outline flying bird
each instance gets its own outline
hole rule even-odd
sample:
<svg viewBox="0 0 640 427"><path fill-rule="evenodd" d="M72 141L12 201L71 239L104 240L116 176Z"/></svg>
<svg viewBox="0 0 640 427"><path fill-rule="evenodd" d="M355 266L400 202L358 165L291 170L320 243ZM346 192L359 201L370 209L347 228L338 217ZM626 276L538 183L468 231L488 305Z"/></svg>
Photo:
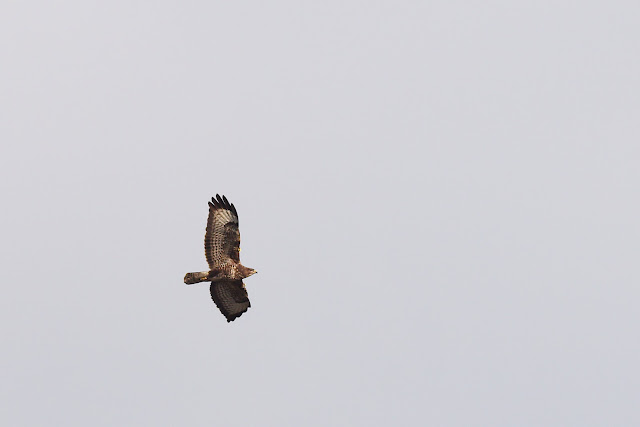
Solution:
<svg viewBox="0 0 640 427"><path fill-rule="evenodd" d="M229 203L226 197L217 195L208 202L209 212L205 237L205 256L209 266L209 271L187 273L184 278L184 283L189 285L201 282L211 282L210 291L212 299L229 323L242 315L250 306L247 291L242 280L258 272L242 265L239 258L240 248L240 238L238 216L235 206Z"/></svg>

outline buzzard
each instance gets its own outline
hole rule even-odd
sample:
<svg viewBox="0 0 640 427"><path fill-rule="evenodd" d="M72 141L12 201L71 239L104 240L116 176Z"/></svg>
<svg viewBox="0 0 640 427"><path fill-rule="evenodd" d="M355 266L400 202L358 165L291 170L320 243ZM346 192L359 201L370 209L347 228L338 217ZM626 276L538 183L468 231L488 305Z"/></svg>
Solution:
<svg viewBox="0 0 640 427"><path fill-rule="evenodd" d="M210 289L211 297L216 305L229 322L242 315L250 306L248 295L242 280L258 272L242 265L239 258L240 246L240 235L238 225L238 215L235 206L229 203L226 197L217 195L208 202L209 212L205 237L205 254L210 271L187 273L184 278L184 283L189 285L201 282L211 282Z"/></svg>

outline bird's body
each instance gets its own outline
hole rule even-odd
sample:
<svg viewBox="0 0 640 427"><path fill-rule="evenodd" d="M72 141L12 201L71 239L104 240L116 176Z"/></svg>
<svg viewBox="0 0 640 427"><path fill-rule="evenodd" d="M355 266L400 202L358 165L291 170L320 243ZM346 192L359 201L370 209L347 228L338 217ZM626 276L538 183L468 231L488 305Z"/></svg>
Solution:
<svg viewBox="0 0 640 427"><path fill-rule="evenodd" d="M201 282L211 282L210 289L212 299L229 323L242 315L250 306L248 295L242 280L256 273L255 270L242 265L239 258L240 246L240 235L238 227L238 216L235 207L223 196L216 195L209 203L209 213L205 237L205 256L209 265L209 271L201 272L187 273L184 278L184 282L188 285Z"/></svg>

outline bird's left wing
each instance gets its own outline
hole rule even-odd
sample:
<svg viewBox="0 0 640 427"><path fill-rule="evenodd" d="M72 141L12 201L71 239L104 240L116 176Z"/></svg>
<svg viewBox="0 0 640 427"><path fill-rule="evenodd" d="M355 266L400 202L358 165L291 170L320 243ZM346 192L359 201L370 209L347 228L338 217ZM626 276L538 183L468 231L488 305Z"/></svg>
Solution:
<svg viewBox="0 0 640 427"><path fill-rule="evenodd" d="M248 297L246 289L242 280L234 280L230 281L220 281L212 282L210 286L210 291L212 299L229 323L234 320L245 312L251 306Z"/></svg>

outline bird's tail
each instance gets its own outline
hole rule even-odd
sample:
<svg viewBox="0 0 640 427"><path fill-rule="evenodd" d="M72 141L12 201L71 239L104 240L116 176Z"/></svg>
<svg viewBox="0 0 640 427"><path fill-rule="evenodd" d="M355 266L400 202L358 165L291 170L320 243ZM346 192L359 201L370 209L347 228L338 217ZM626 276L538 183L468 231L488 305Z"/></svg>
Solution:
<svg viewBox="0 0 640 427"><path fill-rule="evenodd" d="M188 285L197 283L207 281L209 272L190 272L192 273L187 273L184 278L184 283Z"/></svg>

